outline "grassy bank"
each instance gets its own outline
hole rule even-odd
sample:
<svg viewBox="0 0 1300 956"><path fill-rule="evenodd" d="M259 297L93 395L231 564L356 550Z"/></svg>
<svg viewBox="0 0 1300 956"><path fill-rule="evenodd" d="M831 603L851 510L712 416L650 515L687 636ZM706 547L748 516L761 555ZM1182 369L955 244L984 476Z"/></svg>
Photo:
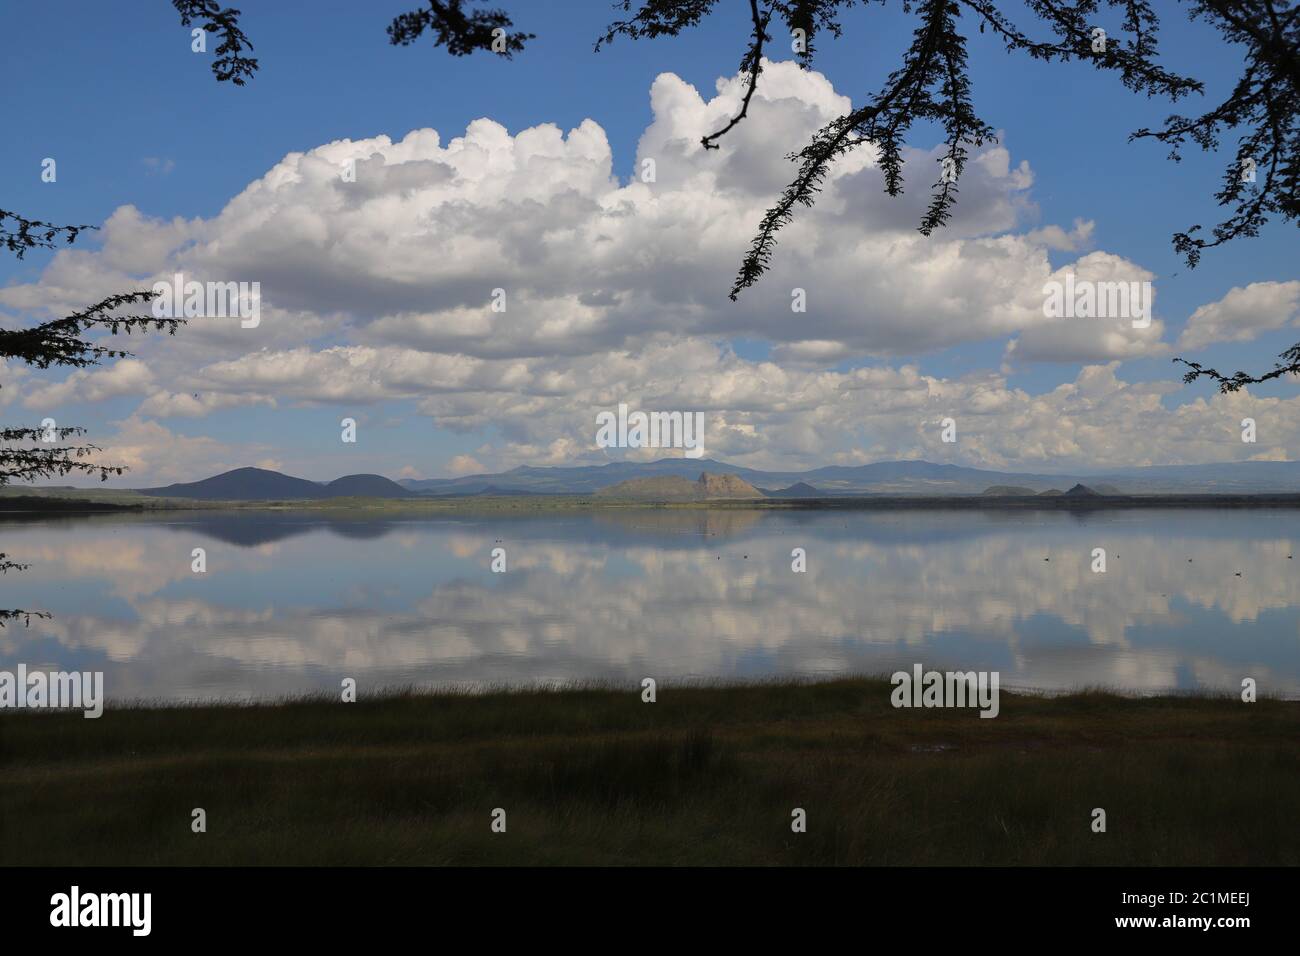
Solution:
<svg viewBox="0 0 1300 956"><path fill-rule="evenodd" d="M637 690L580 689L464 695L399 695L351 704L312 699L275 705L110 709L98 721L67 714L6 712L0 718L0 864L1015 864L1232 865L1300 863L1300 703L1200 697L1133 699L1098 693L1051 698L1002 694L1000 717L980 720L975 710L894 710L886 681L857 679L817 684L661 688L658 703L642 703ZM191 809L207 810L207 833L191 833ZM492 809L507 810L507 833L490 832ZM791 833L791 810L807 810L807 833ZM1107 812L1107 833L1091 832L1092 809Z"/></svg>

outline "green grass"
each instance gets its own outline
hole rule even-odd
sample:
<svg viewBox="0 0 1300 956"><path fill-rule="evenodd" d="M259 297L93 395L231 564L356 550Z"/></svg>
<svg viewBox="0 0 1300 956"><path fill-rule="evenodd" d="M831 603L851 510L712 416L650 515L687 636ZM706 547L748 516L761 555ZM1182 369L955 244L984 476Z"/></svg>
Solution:
<svg viewBox="0 0 1300 956"><path fill-rule="evenodd" d="M438 695L401 694L350 704L311 698L274 705L111 708L97 721L70 714L5 712L0 724L0 864L735 864L1300 865L1300 702L1204 697L1127 698L1098 692L1055 698L1001 694L1001 717L981 720L973 710L894 710L885 680L853 679L824 683L660 688L658 703L643 704L636 689L583 688ZM207 833L190 832L193 807L207 809ZM791 833L791 809L807 810L808 832ZM1092 808L1106 809L1108 833L1090 831ZM507 833L490 832L491 811L506 808Z"/></svg>

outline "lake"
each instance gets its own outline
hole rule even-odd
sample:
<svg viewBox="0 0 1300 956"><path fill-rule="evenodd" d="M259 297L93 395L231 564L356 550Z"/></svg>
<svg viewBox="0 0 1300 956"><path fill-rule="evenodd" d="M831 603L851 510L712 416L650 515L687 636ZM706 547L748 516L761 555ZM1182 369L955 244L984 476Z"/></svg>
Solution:
<svg viewBox="0 0 1300 956"><path fill-rule="evenodd" d="M1129 692L1206 688L1238 691L1242 677L1255 677L1261 692L1300 696L1300 555L1295 550L1299 513L1285 510L929 511L609 510L540 512L530 516L353 517L319 512L181 512L4 520L2 550L32 568L0 577L0 606L47 610L53 618L0 628L0 669L103 670L108 699L266 699L321 689L336 694L343 678L355 677L360 692L393 685L437 686L596 680L752 679L888 672L913 666L1000 671L1003 686L1048 690L1106 686ZM190 569L195 547L206 550L206 573ZM505 549L505 573L491 571L493 548ZM807 572L792 572L794 548L806 551ZM1093 572L1094 548L1106 549L1106 572Z"/></svg>

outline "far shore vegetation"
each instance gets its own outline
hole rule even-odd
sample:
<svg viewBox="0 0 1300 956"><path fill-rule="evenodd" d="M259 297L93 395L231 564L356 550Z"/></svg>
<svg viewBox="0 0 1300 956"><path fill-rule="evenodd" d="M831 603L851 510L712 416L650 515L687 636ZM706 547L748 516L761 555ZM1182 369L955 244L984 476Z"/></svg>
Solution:
<svg viewBox="0 0 1300 956"><path fill-rule="evenodd" d="M970 510L1077 511L1140 508L1300 508L1300 493L1262 493L1102 495L1076 498L1062 496L974 494L928 495L843 495L819 497L675 500L595 494L529 494L413 496L400 498L342 497L323 499L249 500L208 500L147 495L128 489L12 486L0 488L0 514L186 510L275 510L405 514L542 512L556 510L596 510L632 508L806 510L886 510L947 509Z"/></svg>
<svg viewBox="0 0 1300 956"><path fill-rule="evenodd" d="M0 716L0 865L472 864L967 865L1300 865L1300 702L1207 695L1128 697L1097 690L1053 697L1002 692L1000 716L981 720L976 709L893 709L887 679L863 677L812 683L659 686L656 703L643 703L639 685L362 694L356 703L312 696L277 704L109 705L98 720L70 713L4 711ZM193 809L206 811L206 833L191 831ZM490 829L495 809L506 812L506 833ZM806 833L791 830L795 809L806 812ZM1097 807L1106 811L1106 832L1092 828Z"/></svg>

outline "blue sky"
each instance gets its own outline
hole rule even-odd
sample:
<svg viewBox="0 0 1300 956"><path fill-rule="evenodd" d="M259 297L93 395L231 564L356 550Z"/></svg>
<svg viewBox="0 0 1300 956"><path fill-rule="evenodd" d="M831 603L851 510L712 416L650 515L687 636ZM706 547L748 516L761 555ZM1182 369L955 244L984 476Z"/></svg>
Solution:
<svg viewBox="0 0 1300 956"><path fill-rule="evenodd" d="M1291 456L1293 381L1251 390L1275 425L1257 448L1234 446L1229 425L1242 408L1221 404L1208 384L1180 387L1171 355L1210 356L1220 367L1261 369L1297 338L1293 317L1264 323L1247 341L1218 341L1190 351L1176 347L1191 314L1253 284L1296 281L1295 228L1272 223L1261 237L1211 251L1193 272L1174 257L1169 236L1193 223L1214 224L1222 159L1192 151L1176 166L1154 142L1127 143L1129 131L1159 124L1171 107L1134 96L1113 77L1084 66L1031 63L971 29L970 54L975 103L985 119L1001 131L1012 169L1027 161L1033 184L1022 190L990 183L1015 210L1014 224L989 217L983 238L1092 222L1086 245L1045 249L1054 270L1098 250L1153 274L1165 348L1086 357L1047 344L1040 360L1006 361L1006 346L1017 330L997 320L995 304L972 307L994 331L984 336L938 326L921 341L817 333L809 339L843 342L819 370L789 358L790 335L744 316L788 294L778 282L683 328L671 308L639 308L585 343L513 341L506 356L415 340L394 329L412 309L374 326L392 308L348 304L348 316L247 348L260 353L382 348L390 370L404 348L427 357L470 355L489 388L388 388L381 371L349 393L271 386L254 398L248 376L206 366L240 361L227 341L207 356L192 342L168 357L169 341L136 349L151 367L151 381L79 382L56 393L31 390L64 379L54 371L3 381L6 421L54 417L90 427L92 440L126 456L134 475L121 483L201 477L214 467L264 462L322 480L358 470L425 476L597 455L582 438L590 398L567 385L611 366L608 351L635 351L655 337L681 335L717 360L691 372L715 383L678 393L662 388L664 354L626 383L630 397L699 405L702 388L718 421L717 457L758 465L794 465L918 456L976 464L1068 469L1087 459L1132 462ZM114 4L54 0L40 5L7 4L2 15L9 49L0 69L10 133L0 154L4 207L52 221L102 224L126 205L149 223L216 221L231 200L286 158L338 140L403 139L411 130L436 129L444 146L484 116L512 134L548 122L566 132L592 119L609 142L613 175L627 185L636 167L638 144L654 120L650 86L668 72L711 100L717 78L734 74L748 33L746 4L731 3L681 38L616 43L597 55L592 42L615 11L605 2L509 3L518 26L539 36L514 62L483 55L454 59L425 41L403 49L388 45L385 25L417 2L242 2L242 23L262 67L247 88L217 83L170 6L163 1ZM914 25L900 10L872 7L846 14L844 40L822 39L815 68L838 93L859 104L897 64ZM0 287L33 293L0 300L0 313L16 322L41 317L37 292L94 292L109 273L164 274L178 259L169 252L125 270L93 259L103 238L92 233L76 245L88 261L42 253L0 261ZM1213 30L1171 9L1163 25L1164 62L1206 81L1208 105L1233 83L1241 59ZM1107 368L1087 380L1143 385L1122 400L1152 417L1138 434L1165 427L1174 444L1136 451L1118 405L1091 419L1083 406L1035 404L1091 368ZM870 396L857 434L824 412L846 393L858 397L884 380L898 400L888 421L872 421ZM781 156L804 138L769 120L758 102L744 148ZM150 393L185 391L195 375L197 394L222 394L203 415L173 414ZM967 442L939 447L927 429L947 394ZM736 255L719 254L720 283L730 279L756 217L739 213L729 233ZM427 288L432 318L459 305L438 298L455 281L451 267ZM293 303L295 316L326 311L304 294L282 295L266 281L267 301ZM608 275L575 268L570 291L611 287ZM768 398L787 388L785 406L734 396L759 377ZM349 414L363 424L356 446L339 445L338 420ZM504 399L512 374L529 378L528 402ZM660 290L674 286L673 270L657 258L652 269ZM937 146L934 131L919 128L909 142L922 151ZM56 184L39 179L45 156L59 163ZM842 327L843 318L789 316L791 321ZM849 282L852 263L834 269L818 282ZM1018 447L1011 434L1030 427L1049 430ZM974 294L966 286L922 292L952 299ZM543 203L533 210L541 227L555 215ZM980 238L981 222L969 222L958 234ZM931 396L926 402L902 397L910 387ZM1063 422L1054 438L1045 422L1055 413ZM799 215L816 228L821 206ZM1289 303L1287 288L1260 301ZM852 287L836 292L836 302L854 302ZM776 43L773 59L788 59L788 45ZM544 321L541 307L515 321ZM923 202L925 179L908 193ZM369 228L385 230L382 208ZM692 299L687 312L715 308ZM729 398L716 383L735 380ZM269 273L293 274L288 261ZM1218 430L1202 444L1195 431ZM988 376L1001 380L991 400Z"/></svg>

